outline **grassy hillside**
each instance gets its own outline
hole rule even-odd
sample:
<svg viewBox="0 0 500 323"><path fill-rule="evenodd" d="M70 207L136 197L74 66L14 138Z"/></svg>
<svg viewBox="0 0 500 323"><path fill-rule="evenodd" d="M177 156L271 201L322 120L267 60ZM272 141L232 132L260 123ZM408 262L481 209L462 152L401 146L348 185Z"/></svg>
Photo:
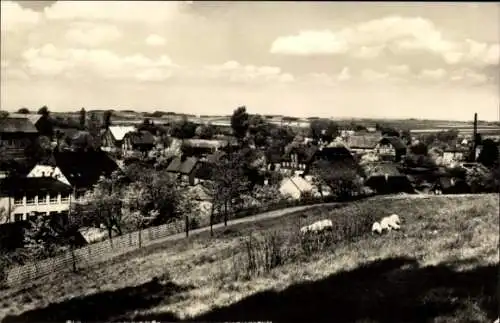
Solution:
<svg viewBox="0 0 500 323"><path fill-rule="evenodd" d="M493 318L497 310L499 205L498 195L471 195L467 196L435 196L424 199L373 199L336 207L325 207L270 220L245 224L216 232L215 239L204 235L145 249L76 274L66 273L43 278L24 288L7 290L0 293L1 317L10 314L3 322L26 321L48 321L72 319L89 320L137 320L141 319L171 321L188 318L200 321L248 320L299 321L320 321L357 322L483 322ZM305 252L298 238L299 227L325 217L334 220L335 231L329 242L319 245L316 252ZM380 236L370 234L372 220L397 212L404 220L402 231ZM266 251L280 259L266 259Z"/></svg>

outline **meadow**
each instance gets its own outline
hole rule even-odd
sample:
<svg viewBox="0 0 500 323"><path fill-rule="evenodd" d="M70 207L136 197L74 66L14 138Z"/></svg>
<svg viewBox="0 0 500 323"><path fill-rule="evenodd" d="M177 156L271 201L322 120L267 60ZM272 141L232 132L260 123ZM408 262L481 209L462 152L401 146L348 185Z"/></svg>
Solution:
<svg viewBox="0 0 500 323"><path fill-rule="evenodd" d="M3 322L76 320L109 321L138 320L189 321L268 320L277 321L372 322L487 322L497 317L499 202L498 194L460 196L431 196L424 198L383 199L378 198L302 211L285 216L216 230L214 237L204 233L185 239L145 248L84 270L76 274L70 272L41 278L24 287L0 291L0 317L5 317ZM298 234L300 227L321 219L332 219L335 230L325 239L305 242ZM403 221L402 230L379 236L370 232L372 222L392 213L398 213Z"/></svg>

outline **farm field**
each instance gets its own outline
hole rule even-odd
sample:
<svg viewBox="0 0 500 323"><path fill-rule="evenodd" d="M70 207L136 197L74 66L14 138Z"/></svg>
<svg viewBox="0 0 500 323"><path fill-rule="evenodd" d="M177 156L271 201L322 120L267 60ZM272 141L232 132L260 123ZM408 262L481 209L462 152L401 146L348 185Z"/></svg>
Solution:
<svg viewBox="0 0 500 323"><path fill-rule="evenodd" d="M183 320L209 321L249 320L298 321L332 321L333 312L337 322L488 322L497 316L499 201L498 194L459 196L432 196L424 198L372 199L353 203L298 212L284 217L243 224L216 231L213 239L206 233L186 239L144 249L75 274L67 273L44 277L23 288L0 291L0 317L6 317L2 322L55 321L72 319L97 321L150 320L174 321ZM303 251L297 238L299 227L324 218L332 219L334 226L333 240L312 253ZM379 236L369 233L373 221L392 213L398 213L403 219L403 230ZM272 268L266 268L266 262L258 261L269 246L266 241L281 249L270 253L281 258ZM252 253L257 260L249 261Z"/></svg>

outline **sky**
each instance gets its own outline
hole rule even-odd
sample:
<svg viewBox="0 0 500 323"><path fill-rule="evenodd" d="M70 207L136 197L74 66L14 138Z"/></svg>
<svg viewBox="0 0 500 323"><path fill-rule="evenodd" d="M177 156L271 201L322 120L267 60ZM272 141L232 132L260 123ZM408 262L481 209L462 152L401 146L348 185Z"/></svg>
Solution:
<svg viewBox="0 0 500 323"><path fill-rule="evenodd" d="M496 3L292 2L228 2L188 1L178 2L46 1L9 1L1 0L1 109L12 111L25 107L36 109L46 104L51 111L73 111L81 108L150 111L158 110L200 114L227 115L243 104L250 113L343 118L347 117L408 118L470 120L476 111L480 120L499 120L500 72L500 4Z"/></svg>

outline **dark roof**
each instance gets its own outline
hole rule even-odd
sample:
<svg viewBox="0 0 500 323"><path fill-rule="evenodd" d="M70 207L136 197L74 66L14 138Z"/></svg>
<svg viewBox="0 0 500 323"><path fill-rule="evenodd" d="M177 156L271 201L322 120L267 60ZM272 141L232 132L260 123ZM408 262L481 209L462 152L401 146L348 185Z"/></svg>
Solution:
<svg viewBox="0 0 500 323"><path fill-rule="evenodd" d="M23 177L21 178L8 178L0 181L0 186L3 193L18 194L29 194L52 193L71 193L72 189L70 186L60 181L50 177Z"/></svg>
<svg viewBox="0 0 500 323"><path fill-rule="evenodd" d="M288 153L285 152L285 153L282 158L282 160L286 161L290 161L291 159L291 155L293 154L297 154L297 156L299 163L306 163L306 164L312 161L319 149L318 147L314 145L308 146L301 145L299 146L294 146L288 149Z"/></svg>
<svg viewBox="0 0 500 323"><path fill-rule="evenodd" d="M197 166L195 167L194 174L195 178L201 179L204 180L208 180L212 179L212 176L214 172L213 169L213 165L207 162L199 162Z"/></svg>
<svg viewBox="0 0 500 323"><path fill-rule="evenodd" d="M187 174L186 175L191 173L198 162L198 159L194 157L189 157L184 160L181 159L181 157L175 157L171 162L167 168L167 172L172 172L176 173Z"/></svg>
<svg viewBox="0 0 500 323"><path fill-rule="evenodd" d="M38 131L32 122L27 118L17 118L7 117L5 118L0 118L0 132L5 133L34 133L32 134L38 133Z"/></svg>
<svg viewBox="0 0 500 323"><path fill-rule="evenodd" d="M401 138L392 136L388 136L381 139L380 138L380 143L388 143L392 145L396 150L404 149L408 148L407 147L403 141L402 142Z"/></svg>
<svg viewBox="0 0 500 323"><path fill-rule="evenodd" d="M347 147L346 147L342 145L338 145L340 146L326 147L322 148L317 151L316 155L320 157L321 158L330 160L352 158L352 154Z"/></svg>
<svg viewBox="0 0 500 323"><path fill-rule="evenodd" d="M155 139L151 132L144 130L140 131L127 133L124 138L129 138L132 144L135 145L154 145L155 143Z"/></svg>
<svg viewBox="0 0 500 323"><path fill-rule="evenodd" d="M116 162L112 159L103 151L93 151L81 152L65 151L63 152L54 152L54 157L56 165L60 168L62 172L71 184L79 188L89 188L95 184L101 176L110 176L112 172L118 169Z"/></svg>

